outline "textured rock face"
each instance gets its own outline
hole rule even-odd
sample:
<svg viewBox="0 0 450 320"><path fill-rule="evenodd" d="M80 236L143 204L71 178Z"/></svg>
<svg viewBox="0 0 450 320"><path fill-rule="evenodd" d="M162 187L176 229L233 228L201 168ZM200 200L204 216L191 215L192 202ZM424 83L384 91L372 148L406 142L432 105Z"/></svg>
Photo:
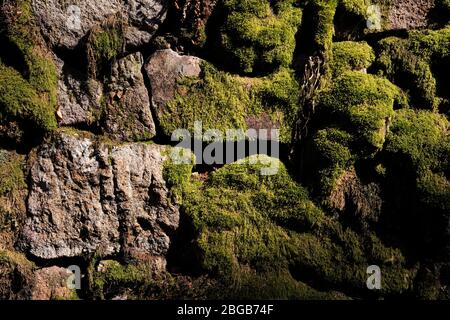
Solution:
<svg viewBox="0 0 450 320"><path fill-rule="evenodd" d="M155 32L166 16L167 4L168 0L135 0L131 1L119 0L99 0L95 1L75 0L70 2L55 0L33 0L33 11L38 20L42 33L49 42L51 46L72 49L77 46L80 40L87 34L90 29L99 24L109 16L119 12L125 14L124 18L127 22L126 39L130 39L131 44L139 44L143 41L147 42Z"/></svg>
<svg viewBox="0 0 450 320"><path fill-rule="evenodd" d="M112 147L79 136L59 132L54 135L51 142L45 143L36 150L35 160L31 163L30 190L27 207L29 214L23 233L23 242L31 255L45 259L52 259L64 257L73 257L96 252L102 255L113 255L123 251L127 257L153 260L160 268L164 266L164 256L167 252L170 241L167 231L176 229L179 221L178 208L171 204L162 174L164 157L162 153L165 147L154 145L135 144Z"/></svg>
<svg viewBox="0 0 450 320"><path fill-rule="evenodd" d="M112 67L111 74L110 83L108 87L109 95L109 106L107 109L105 131L112 136L122 141L127 141L146 140L152 138L156 133L155 127L150 108L150 100L147 89L145 85L143 75L141 71L144 61L141 53L135 53L117 61Z"/></svg>
<svg viewBox="0 0 450 320"><path fill-rule="evenodd" d="M169 49L164 50L159 50L152 55L145 66L146 71L151 83L152 105L157 116L160 116L167 103L175 97L177 80L181 79L183 77L198 77L201 72L201 59L193 56L182 56Z"/></svg>
<svg viewBox="0 0 450 320"><path fill-rule="evenodd" d="M389 23L391 29L406 29L423 28L429 26L429 15L432 8L434 8L435 0L395 0L390 10L389 17Z"/></svg>
<svg viewBox="0 0 450 320"><path fill-rule="evenodd" d="M144 63L142 54L138 52L118 60L112 65L110 75L104 88L100 82L92 78L87 78L72 67L66 67L63 61L56 57L54 59L58 67L59 74L58 91L58 118L60 125L66 126L75 125L89 125L102 119L102 130L112 138L122 141L129 141L148 140L155 136L156 132L150 106L150 100L141 70ZM102 101L107 103L107 108L102 108Z"/></svg>
<svg viewBox="0 0 450 320"><path fill-rule="evenodd" d="M101 109L101 103L103 95L103 87L101 83L94 79L87 79L78 71L65 65L64 61L54 56L54 60L57 67L59 76L58 85L58 120L61 125L71 125L88 124L92 122Z"/></svg>
<svg viewBox="0 0 450 320"><path fill-rule="evenodd" d="M33 300L48 300L57 298L60 299L70 299L74 296L72 290L68 288L67 281L70 275L67 269L60 267L54 266L52 267L44 268L36 270L33 275L34 283L31 290L31 294L30 298Z"/></svg>

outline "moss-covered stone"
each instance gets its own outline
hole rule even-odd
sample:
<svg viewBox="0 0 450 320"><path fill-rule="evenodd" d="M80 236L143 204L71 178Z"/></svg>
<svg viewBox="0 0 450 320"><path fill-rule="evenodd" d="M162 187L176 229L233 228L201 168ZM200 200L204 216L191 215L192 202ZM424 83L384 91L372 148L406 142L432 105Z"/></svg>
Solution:
<svg viewBox="0 0 450 320"><path fill-rule="evenodd" d="M86 47L87 46L88 65L89 73L94 77L100 75L104 66L109 64L114 59L118 57L125 50L124 27L121 15L114 15L105 20L101 25L91 30L87 39Z"/></svg>
<svg viewBox="0 0 450 320"><path fill-rule="evenodd" d="M393 156L407 159L411 166L403 166L406 170L410 169L410 175L416 179L417 187L421 200L432 207L446 212L450 212L450 187L448 174L450 166L450 141L448 133L450 125L447 119L441 115L425 111L403 110L398 110L394 119L391 132L388 136L386 147L386 151Z"/></svg>
<svg viewBox="0 0 450 320"><path fill-rule="evenodd" d="M352 14L360 16L365 16L367 12L367 9L369 1L367 0L340 0L339 2L339 6L340 6L344 9L346 13Z"/></svg>
<svg viewBox="0 0 450 320"><path fill-rule="evenodd" d="M301 10L295 6L295 1L291 0L262 1L258 0L225 0L223 4L224 23L220 30L219 49L222 64L236 71L248 74L275 71L279 66L288 67L292 62L293 53L295 48L295 36L297 29L301 22Z"/></svg>
<svg viewBox="0 0 450 320"><path fill-rule="evenodd" d="M92 278L91 290L94 297L102 299L115 297L113 295L127 294L127 290L135 296L139 296L146 287L150 285L152 280L152 275L151 268L145 264L135 265L131 264L123 265L114 260L105 260L100 262L96 270L91 270L92 274L88 275Z"/></svg>
<svg viewBox="0 0 450 320"><path fill-rule="evenodd" d="M334 32L334 26L333 21L338 2L337 0L314 0L313 3L314 8L317 14L315 18L314 39L315 43L326 51L330 50L332 45L332 39Z"/></svg>
<svg viewBox="0 0 450 320"><path fill-rule="evenodd" d="M347 71L335 79L330 87L322 92L319 103L317 117L320 121L317 130L313 133L307 146L308 159L316 170L308 174L314 186L314 190L324 205L328 205L329 196L334 189L336 183L344 172L350 169L359 161L372 158L382 150L394 112L394 107L407 105L406 98L400 89L385 79L372 75L356 71Z"/></svg>
<svg viewBox="0 0 450 320"><path fill-rule="evenodd" d="M14 69L0 63L0 105L2 108L0 111L0 121L7 122L17 120L24 122L29 122L33 124L39 129L46 131L50 131L57 127L55 116L55 111L54 106L48 104L29 82L24 79L21 74Z"/></svg>
<svg viewBox="0 0 450 320"><path fill-rule="evenodd" d="M166 156L167 158L164 164L163 173L163 177L167 185L171 192L171 194L175 201L181 204L184 192L186 192L189 186L193 165L196 161L195 162L195 157L190 150L185 149L181 148L168 148L166 151Z"/></svg>
<svg viewBox="0 0 450 320"><path fill-rule="evenodd" d="M0 249L12 249L17 235L17 227L24 219L26 213L25 206L25 201L27 193L27 187L24 172L24 157L15 153L5 151L0 149L0 237L1 241L0 245Z"/></svg>
<svg viewBox="0 0 450 320"><path fill-rule="evenodd" d="M444 87L448 80L442 76L441 68L446 68L449 54L450 36L450 28L447 27L439 30L411 31L407 39L397 38L393 37L380 40L377 50L379 54L376 65L380 75L386 77L405 90L411 96L411 105L416 108L421 109L437 110L444 98L448 99L448 95Z"/></svg>
<svg viewBox="0 0 450 320"><path fill-rule="evenodd" d="M3 122L18 119L22 121L27 120L35 124L38 128L48 131L53 130L57 125L55 117L56 106L57 72L51 56L47 50L36 25L31 10L31 0L20 0L2 10L1 17L3 28L2 32L10 42L20 53L25 65L25 69L22 74L0 63L0 104L2 108L0 115Z"/></svg>
<svg viewBox="0 0 450 320"><path fill-rule="evenodd" d="M380 149L383 145L386 132L386 122L393 114L394 106L407 104L406 100L400 89L385 79L371 75L358 72L347 72L337 79L327 91L321 96L320 105L320 111L324 118L340 126L351 133L361 146L362 155L371 155L370 150L376 149ZM365 153L367 149L369 153Z"/></svg>
<svg viewBox="0 0 450 320"><path fill-rule="evenodd" d="M218 70L208 63L204 62L202 66L203 74L201 78L185 78L179 81L177 87L177 95L168 105L160 117L160 125L166 135L170 136L174 130L181 128L187 129L193 134L195 121L201 121L203 130L214 129L219 130L225 138L227 129L234 130L241 129L245 132L249 128L260 129L280 129L280 140L286 142L291 138L291 128L297 108L297 95L299 87L292 70L282 68L270 76L259 78L245 78L229 74Z"/></svg>
<svg viewBox="0 0 450 320"><path fill-rule="evenodd" d="M299 51L310 56L318 57L322 65L321 68L321 80L320 87L323 88L327 86L332 74L331 73L331 63L333 56L333 52L332 48L333 44L334 28L334 19L338 2L337 0L328 1L320 0L306 1L305 14L305 22L302 27L300 39ZM306 19L306 14L308 15L308 19Z"/></svg>
<svg viewBox="0 0 450 320"><path fill-rule="evenodd" d="M262 156L254 156L226 166L213 173L206 182L202 182L193 178L183 193L183 210L192 222L192 226L197 234L196 245L201 254L199 260L202 267L212 276L227 284L228 289L224 293L224 297L271 298L311 298L332 299L346 297L333 291L321 293L309 286L318 282L327 284L338 291L344 288L352 290L361 290L365 287L366 269L370 263L378 263L385 267L386 276L394 281L385 284L384 293L389 294L401 292L410 288L411 273L403 267L404 259L398 250L385 247L375 235L368 237L361 236L348 229L343 229L338 223L324 215L322 211L311 202L306 191L291 179L286 169L278 160ZM271 176L260 175L261 168L269 165L278 167L278 174ZM260 279L267 279L267 284L262 283Z"/></svg>

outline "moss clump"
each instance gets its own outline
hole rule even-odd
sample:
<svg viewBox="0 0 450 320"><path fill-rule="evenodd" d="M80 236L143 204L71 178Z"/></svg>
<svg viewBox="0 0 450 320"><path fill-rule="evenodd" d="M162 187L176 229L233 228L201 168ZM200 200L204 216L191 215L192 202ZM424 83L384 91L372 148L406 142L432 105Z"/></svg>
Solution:
<svg viewBox="0 0 450 320"><path fill-rule="evenodd" d="M369 6L369 1L367 0L340 0L339 2L339 6L347 13L353 14L359 16L366 16L367 10L368 4Z"/></svg>
<svg viewBox="0 0 450 320"><path fill-rule="evenodd" d="M331 76L330 64L332 60L332 48L334 32L334 21L337 5L337 0L314 0L305 2L305 17L300 36L300 44L298 47L299 51L308 56L313 56L318 57L323 65L321 67L321 88L326 87Z"/></svg>
<svg viewBox="0 0 450 320"><path fill-rule="evenodd" d="M168 137L175 129L184 128L193 132L195 121L202 121L203 130L214 129L220 130L224 137L228 129L241 129L245 131L249 128L253 128L253 119L262 119L263 123L259 125L266 129L281 128L280 140L287 142L290 138L290 130L294 115L297 108L296 94L300 88L292 71L283 68L269 76L261 78L242 78L217 70L211 65L205 62L202 67L204 73L200 79L185 78L179 81L176 96L167 106L160 117L160 124L164 132Z"/></svg>
<svg viewBox="0 0 450 320"><path fill-rule="evenodd" d="M432 73L429 63L423 58L418 56L408 49L408 41L396 38L388 38L380 42L381 52L377 61L378 68L381 69L380 75L385 76L392 81L400 85L410 95L411 105L415 106L419 108L436 109L440 101L436 94L436 81Z"/></svg>
<svg viewBox="0 0 450 320"><path fill-rule="evenodd" d="M334 30L334 21L337 5L337 0L314 0L308 1L301 4L304 8L304 17L299 35L296 55L296 59L300 61L307 67L307 61L306 57L310 57L310 61L314 61L315 67L319 75L318 83L312 83L313 79L302 79L309 81L304 89L302 88L300 95L307 94L308 90L315 87L324 88L328 86L331 78L331 70L330 66L333 54L332 49ZM303 117L302 112L297 113L297 123ZM308 98L316 98L314 92L313 96Z"/></svg>
<svg viewBox="0 0 450 320"><path fill-rule="evenodd" d="M321 293L312 288L310 284L319 283L327 283L337 290L344 287L353 290L360 290L365 287L366 271L369 262L380 263L389 277L396 278L392 283L386 283L384 293L402 292L410 287L409 272L403 268L404 259L398 250L387 248L374 236L370 237L359 236L350 230L345 230L336 222L327 217L309 200L307 192L290 178L284 166L277 160L263 156L254 156L224 167L213 173L205 183L191 179L190 185L185 189L183 201L183 210L192 221L192 225L197 235L196 244L200 254L200 264L210 275L226 284L225 297L270 298L317 298L328 299L343 298L344 296L333 291ZM278 167L278 173L271 176L261 176L261 169L267 166Z"/></svg>
<svg viewBox="0 0 450 320"><path fill-rule="evenodd" d="M353 141L352 135L345 131L335 128L326 128L316 132L312 138L312 144L313 152L317 155L318 177L314 186L318 191L319 195L326 206L328 198L335 186L336 182L344 172L350 168L355 162L355 155L352 154L351 148Z"/></svg>
<svg viewBox="0 0 450 320"><path fill-rule="evenodd" d="M350 71L353 70L358 71L363 70L369 68L375 59L375 55L373 49L365 42L361 42L345 41L343 42L339 42L333 43L333 61L331 66L333 77L335 78L341 75L346 71Z"/></svg>
<svg viewBox="0 0 450 320"><path fill-rule="evenodd" d="M448 132L449 124L445 117L441 115L424 111L417 112L413 110L398 110L394 119L386 148L387 152L393 152L408 155L416 169L427 168L444 170L448 169L445 159L444 150L448 148Z"/></svg>
<svg viewBox="0 0 450 320"><path fill-rule="evenodd" d="M358 72L347 72L337 79L329 89L321 95L320 106L320 113L327 119L331 125L337 124L352 134L361 147L362 155L371 155L371 151L380 149L383 145L386 132L386 120L390 118L393 114L395 105L406 105L406 100L400 89L388 81L378 77Z"/></svg>
<svg viewBox="0 0 450 320"><path fill-rule="evenodd" d="M411 105L416 108L423 109L436 110L445 100L449 98L446 88L448 81L447 76L439 70L447 68L448 64L450 41L450 27L438 30L410 31L408 39L403 39L391 37L380 41L377 50L379 54L376 65L380 75L385 76L408 92L411 97Z"/></svg>
<svg viewBox="0 0 450 320"><path fill-rule="evenodd" d="M444 116L425 111L399 110L393 122L392 128L387 140L386 150L391 156L396 158L407 159L410 165L404 165L403 169L410 170L409 175L416 179L417 187L419 195L423 202L436 209L440 209L444 212L450 212L450 184L449 180L450 156L450 141L448 133L450 124Z"/></svg>
<svg viewBox="0 0 450 320"><path fill-rule="evenodd" d="M48 131L55 129L57 125L55 117L56 106L57 72L51 56L46 49L37 27L32 16L30 1L20 0L13 5L9 5L6 9L2 10L1 19L4 26L3 32L11 43L18 49L25 64L25 70L20 74L0 63L0 79L1 83L0 102L2 108L1 113L2 121L11 121L12 119L29 120L39 128Z"/></svg>
<svg viewBox="0 0 450 320"><path fill-rule="evenodd" d="M152 281L151 274L152 276L151 267L144 264L134 265L133 264L123 265L116 261L112 260L100 261L101 266L91 275L93 282L90 287L95 297L102 299L114 297L116 295L126 293L131 293L138 298L150 285Z"/></svg>
<svg viewBox="0 0 450 320"><path fill-rule="evenodd" d="M15 70L0 63L0 105L2 108L0 111L0 122L6 122L16 120L23 122L32 122L36 127L45 131L49 131L57 127L55 116L55 111L54 106L49 105L30 84Z"/></svg>
<svg viewBox="0 0 450 320"><path fill-rule="evenodd" d="M316 14L314 19L315 24L313 30L315 30L314 37L314 41L317 46L324 51L327 52L331 51L332 47L332 40L334 33L334 26L333 22L337 6L337 0L313 0L313 8Z"/></svg>
<svg viewBox="0 0 450 320"><path fill-rule="evenodd" d="M407 101L401 90L387 80L379 77L354 71L347 71L335 80L328 89L322 92L318 108L318 116L321 122L316 131L311 137L310 142L307 147L315 166L318 170L314 177L310 177L314 184L314 189L326 206L330 194L342 173L348 170L359 161L372 158L383 149L390 122L394 114L394 105L406 105Z"/></svg>
<svg viewBox="0 0 450 320"><path fill-rule="evenodd" d="M219 50L223 63L234 70L247 74L272 72L281 66L287 67L291 64L295 47L295 35L301 20L301 9L294 7L295 1L289 0L262 1L258 0L225 0L223 4L224 22L220 29Z"/></svg>

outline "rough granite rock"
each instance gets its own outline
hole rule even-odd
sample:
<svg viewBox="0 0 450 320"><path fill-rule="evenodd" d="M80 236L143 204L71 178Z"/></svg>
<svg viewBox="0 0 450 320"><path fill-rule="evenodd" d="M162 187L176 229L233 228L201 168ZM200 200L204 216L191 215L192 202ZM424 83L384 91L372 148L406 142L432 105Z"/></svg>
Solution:
<svg viewBox="0 0 450 320"><path fill-rule="evenodd" d="M98 25L109 16L119 12L127 15L123 17L127 23L126 35L125 38L130 40L130 45L140 45L149 41L165 18L168 4L168 0L98 0L94 1L78 0L69 1L49 0L33 0L33 10L44 36L52 47L60 47L68 49L72 49L76 47L80 41L94 26Z"/></svg>
<svg viewBox="0 0 450 320"><path fill-rule="evenodd" d="M171 203L163 176L164 147L158 145L134 144L111 146L76 133L56 132L50 140L36 149L31 161L30 188L28 203L28 216L22 235L22 245L31 255L43 259L53 259L65 257L74 257L95 253L105 256L116 255L120 252L127 258L152 261L161 269L165 266L165 255L168 251L170 242L169 233L177 228L179 221L179 208Z"/></svg>
<svg viewBox="0 0 450 320"><path fill-rule="evenodd" d="M144 63L142 54L138 52L127 56L114 62L111 68L110 75L104 88L98 80L83 75L72 66L66 66L64 61L55 56L54 59L59 70L58 93L58 120L60 125L65 126L90 125L95 124L101 126L102 131L112 138L122 141L137 141L148 140L155 136L156 131L150 107L150 100L141 69ZM106 103L106 108L101 104Z"/></svg>
<svg viewBox="0 0 450 320"><path fill-rule="evenodd" d="M430 11L435 5L435 0L395 0L390 10L389 15L389 23L391 29L406 29L423 28L428 26L430 22L429 17Z"/></svg>
<svg viewBox="0 0 450 320"><path fill-rule="evenodd" d="M128 56L115 62L112 67L108 88L108 97L109 101L106 110L104 131L109 135L121 141L132 141L147 140L155 136L156 131L150 107L150 100L141 70L144 63L143 57L141 53L135 53Z"/></svg>
<svg viewBox="0 0 450 320"><path fill-rule="evenodd" d="M198 77L201 72L201 59L193 56L182 56L170 49L156 51L152 56L151 56L145 66L145 70L150 80L151 86L152 102L152 106L156 116L161 116L162 113L168 102L174 98L176 93L177 81L183 77Z"/></svg>
<svg viewBox="0 0 450 320"><path fill-rule="evenodd" d="M73 298L75 292L67 286L67 281L70 275L69 271L65 268L60 267L56 266L51 266L53 267L44 268L36 270L33 275L34 281L31 291L31 300L41 300L60 299L64 299L68 300Z"/></svg>
<svg viewBox="0 0 450 320"><path fill-rule="evenodd" d="M103 95L103 86L99 81L85 76L76 69L65 64L64 61L54 55L54 60L57 67L59 76L57 98L58 96L58 110L57 114L59 124L64 126L69 125L89 124L95 120L96 115L98 115L101 109L101 103Z"/></svg>

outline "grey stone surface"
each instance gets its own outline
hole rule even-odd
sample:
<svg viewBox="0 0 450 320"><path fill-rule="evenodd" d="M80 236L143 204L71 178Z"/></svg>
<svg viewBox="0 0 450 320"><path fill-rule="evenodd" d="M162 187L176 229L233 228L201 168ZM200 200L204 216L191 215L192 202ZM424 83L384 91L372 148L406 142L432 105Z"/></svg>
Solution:
<svg viewBox="0 0 450 320"><path fill-rule="evenodd" d="M155 33L159 26L164 20L166 16L168 0L133 0L129 1L125 0L74 0L70 1L50 0L33 0L32 5L33 10L39 25L44 36L52 47L60 47L68 49L72 49L76 47L80 41L91 29L105 20L108 16L123 13L126 24L133 28L126 29L129 34L126 38L139 39L146 41ZM141 32L148 34L145 37L136 35ZM143 44L137 43L134 39L133 44Z"/></svg>
<svg viewBox="0 0 450 320"><path fill-rule="evenodd" d="M171 202L163 176L164 147L159 145L133 144L114 146L109 146L77 133L56 132L55 133L53 137L35 150L31 163L29 199L27 204L28 216L23 230L22 239L24 246L31 255L43 259L52 259L82 256L86 254L100 253L105 256L123 254L125 257L153 261L162 269L165 265L165 255L169 249L170 239L166 231L176 229L179 222L179 208Z"/></svg>

